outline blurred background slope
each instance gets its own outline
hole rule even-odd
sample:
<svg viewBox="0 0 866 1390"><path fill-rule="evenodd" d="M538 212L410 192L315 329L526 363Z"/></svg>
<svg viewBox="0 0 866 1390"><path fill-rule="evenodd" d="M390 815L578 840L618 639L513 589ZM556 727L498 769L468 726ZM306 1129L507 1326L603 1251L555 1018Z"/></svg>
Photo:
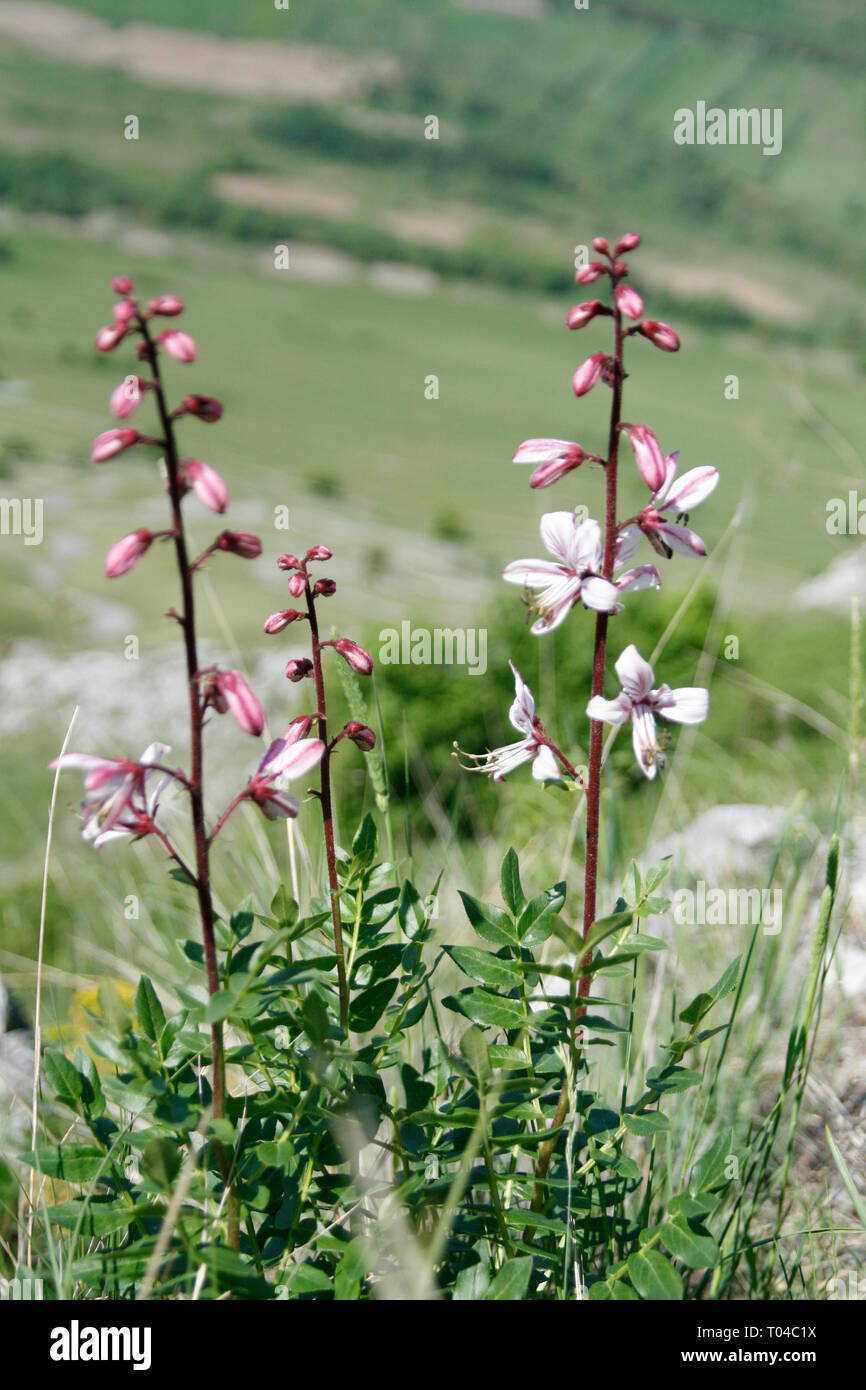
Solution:
<svg viewBox="0 0 866 1390"><path fill-rule="evenodd" d="M230 633L279 730L301 698L281 677L292 643L261 637L261 617L282 603L279 551L325 541L335 550L335 621L377 646L380 629L404 620L489 630L488 669L379 667L377 679L391 762L394 815L435 870L446 856L468 886L488 877L495 827L559 868L567 831L550 839L550 796L535 788L490 789L457 774L450 743L475 749L507 738L508 656L518 660L546 707L587 677L590 625L580 613L547 645L527 638L514 594L500 595L501 563L537 551L537 517L552 506L600 505L601 476L587 472L539 497L509 459L522 438L547 433L602 447L608 402L602 389L576 405L569 384L576 363L607 340L594 326L577 342L565 333L576 245L634 228L645 238L632 273L650 314L676 323L685 350L673 359L640 342L632 346L627 415L652 422L665 448L723 473L698 527L716 556L667 650L664 678L689 682L706 647L714 717L690 744L691 772L670 796L637 784L623 740L610 768L623 793L607 869L616 876L620 843L681 828L717 801L789 808L798 794L824 826L849 752L849 604L866 577L860 537L827 534L826 502L863 486L859 376L863 361L863 86L866 16L854 3L594 4L586 11L539 0L370 0L240 6L228 0L151 0L145 24L134 0L66 4L0 3L0 289L6 329L0 351L0 492L45 499L44 543L0 539L2 810L0 821L1 968L24 988L31 978L49 778L45 770L78 703L77 746L133 754L155 736L185 752L177 634L160 618L175 596L170 564L159 551L116 585L101 579L104 550L127 529L160 522L163 506L147 462L132 455L99 471L88 463L90 439L109 424L108 392L132 366L123 348L106 360L92 349L94 330L110 316L109 277L128 272L142 294L180 293L200 352L194 367L170 366L169 390L217 393L227 410L218 429L185 426L185 448L218 466L232 487L231 524L263 532L264 560L213 564L203 613L206 652L216 658ZM80 984L108 969L129 977L159 946L174 903L156 895L150 846L97 859L75 845L77 785L63 781L49 916L50 957ZM783 109L783 151L676 146L673 111L696 104ZM635 597L616 634L651 650L699 568L682 559L665 568L663 594ZM214 733L220 789L256 756L225 721ZM578 754L587 726L571 696L550 719ZM362 772L348 772L340 795L347 820L368 796ZM148 919L131 926L121 901L145 885ZM643 495L626 456L624 504ZM289 536L272 526L276 504L291 509ZM274 246L290 246L290 270L274 270ZM194 533L207 543L211 524L190 510ZM124 639L138 636L140 660L125 660ZM426 117L439 119L439 140L424 139ZM139 139L123 138L127 116L138 117ZM285 872L285 841L266 845ZM429 375L439 378L439 399L424 398ZM738 659L723 656L727 636L739 640Z"/></svg>

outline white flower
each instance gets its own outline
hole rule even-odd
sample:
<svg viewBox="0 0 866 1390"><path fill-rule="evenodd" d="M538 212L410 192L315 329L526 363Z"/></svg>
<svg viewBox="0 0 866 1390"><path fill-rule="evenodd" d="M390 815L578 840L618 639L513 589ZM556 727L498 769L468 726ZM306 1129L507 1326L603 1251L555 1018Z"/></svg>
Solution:
<svg viewBox="0 0 866 1390"><path fill-rule="evenodd" d="M161 779L155 790L147 792L147 780L154 766L163 762L168 746L154 742L147 747L138 761L123 759L107 759L85 754L71 753L61 756L49 765L60 769L73 768L86 772L82 810L84 819L82 834L97 850L113 840L133 837L138 838L151 832L161 793L171 777L167 775Z"/></svg>
<svg viewBox="0 0 866 1390"><path fill-rule="evenodd" d="M639 566L611 582L601 576L603 556L600 526L594 519L580 522L572 511L545 513L540 522L541 539L554 560L522 559L509 563L502 572L506 581L537 592L530 609L537 617L530 630L536 635L552 631L562 623L574 605L580 601L586 608L610 613L620 610L619 593L624 590L660 586L659 574L653 565Z"/></svg>
<svg viewBox="0 0 866 1390"><path fill-rule="evenodd" d="M467 770L487 773L496 781L501 781L511 772L527 762L532 762L532 776L539 781L560 780L560 772L542 725L536 716L534 697L514 665L509 662L515 681L515 698L509 710L509 718L512 724L523 736L520 740L483 754L468 754L469 762L463 765Z"/></svg>
<svg viewBox="0 0 866 1390"><path fill-rule="evenodd" d="M686 724L699 724L707 718L709 706L708 692L702 688L685 687L672 690L666 685L653 689L654 673L650 664L641 657L634 645L629 645L614 665L623 691L612 701L599 696L592 697L586 709L589 718L619 726L631 721L635 755L642 772L651 780L656 777L659 752L656 736L655 713L670 721Z"/></svg>

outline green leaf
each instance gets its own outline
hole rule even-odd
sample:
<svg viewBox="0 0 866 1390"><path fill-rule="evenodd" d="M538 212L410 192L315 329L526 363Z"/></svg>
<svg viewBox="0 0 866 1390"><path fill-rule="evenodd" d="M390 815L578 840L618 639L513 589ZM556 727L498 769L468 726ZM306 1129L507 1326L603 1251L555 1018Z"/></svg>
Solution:
<svg viewBox="0 0 866 1390"><path fill-rule="evenodd" d="M726 1171L729 1159L733 1154L733 1129L729 1127L719 1135L716 1139L706 1150L692 1168L689 1181L689 1189L692 1194L706 1192L729 1180Z"/></svg>
<svg viewBox="0 0 866 1390"><path fill-rule="evenodd" d="M377 831L372 816L368 813L364 817L354 837L352 845L353 855L362 868L368 868L373 862L376 856L378 845Z"/></svg>
<svg viewBox="0 0 866 1390"><path fill-rule="evenodd" d="M280 884L271 900L270 907L270 915L276 925L277 929L288 929L294 926L298 919L299 910L298 905L289 893L285 885Z"/></svg>
<svg viewBox="0 0 866 1390"><path fill-rule="evenodd" d="M443 1004L463 1014L473 1022L483 1026L498 1027L507 1031L518 1027L525 1021L522 1006L519 1000L510 999L506 996L492 994L481 987L462 992L458 997L451 996L443 1000Z"/></svg>
<svg viewBox="0 0 866 1390"><path fill-rule="evenodd" d="M586 1293L589 1301L638 1301L638 1296L634 1290L621 1279L616 1280L611 1279L607 1281L599 1281L591 1285Z"/></svg>
<svg viewBox="0 0 866 1390"><path fill-rule="evenodd" d="M587 936L582 944L582 949L585 954L592 951L604 940L612 934L623 931L631 925L634 915L633 910L625 909L594 921Z"/></svg>
<svg viewBox="0 0 866 1390"><path fill-rule="evenodd" d="M648 1087L660 1094L683 1091L699 1084L702 1076L696 1071L676 1066L651 1068L647 1073L646 1079Z"/></svg>
<svg viewBox="0 0 866 1390"><path fill-rule="evenodd" d="M736 988L739 975L741 957L738 955L709 991L699 994L679 1015L680 1020L692 1026L696 1026L716 1003Z"/></svg>
<svg viewBox="0 0 866 1390"><path fill-rule="evenodd" d="M47 1049L43 1058L43 1065L46 1079L60 1101L76 1108L84 1093L84 1078L62 1052L54 1049Z"/></svg>
<svg viewBox="0 0 866 1390"><path fill-rule="evenodd" d="M690 1268L713 1268L718 1262L720 1254L718 1245L710 1233L698 1222L692 1221L682 1215L665 1225L662 1231L662 1239L669 1252Z"/></svg>
<svg viewBox="0 0 866 1390"><path fill-rule="evenodd" d="M866 1200L857 1188L852 1175L844 1158L835 1142L828 1126L825 1126L825 1133L832 1156L853 1204L859 1220L866 1230ZM838 842L835 848L838 854Z"/></svg>
<svg viewBox="0 0 866 1390"><path fill-rule="evenodd" d="M141 1172L165 1191L171 1188L180 1169L181 1158L176 1145L171 1139L157 1137L149 1141L142 1153L140 1161Z"/></svg>
<svg viewBox="0 0 866 1390"><path fill-rule="evenodd" d="M628 1258L627 1265L629 1278L642 1299L653 1300L674 1301L683 1299L683 1287L682 1280L665 1256L655 1249L637 1251Z"/></svg>
<svg viewBox="0 0 866 1390"><path fill-rule="evenodd" d="M521 971L510 961L502 959L487 951L477 948L452 947L446 949L453 960L464 972L479 983L509 990L520 986L521 981Z"/></svg>
<svg viewBox="0 0 866 1390"><path fill-rule="evenodd" d="M553 929L550 917L559 913L565 901L565 883L559 883L533 898L525 907L517 923L517 933L523 945L538 944L549 936Z"/></svg>
<svg viewBox="0 0 866 1390"><path fill-rule="evenodd" d="M670 1122L665 1114L658 1112L648 1112L640 1114L625 1114L622 1119L627 1130L634 1135L644 1136L667 1131L670 1127Z"/></svg>
<svg viewBox="0 0 866 1390"><path fill-rule="evenodd" d="M489 1301L519 1301L525 1299L531 1275L533 1262L531 1257L527 1256L509 1260L500 1268L484 1298Z"/></svg>
<svg viewBox="0 0 866 1390"><path fill-rule="evenodd" d="M231 930L238 941L243 941L249 934L255 922L255 914L252 903L252 899L248 898L231 916L230 921Z"/></svg>
<svg viewBox="0 0 866 1390"><path fill-rule="evenodd" d="M391 978L379 982L362 991L351 1000L349 1014L349 1026L355 1032L364 1033L371 1032L386 1009L398 987L398 980Z"/></svg>
<svg viewBox="0 0 866 1390"><path fill-rule="evenodd" d="M453 1301L479 1301L485 1298L490 1282L489 1270L485 1263L479 1262L460 1271L455 1281L452 1297Z"/></svg>
<svg viewBox="0 0 866 1390"><path fill-rule="evenodd" d="M482 903L467 893L460 891L460 896L470 923L478 934L487 941L498 946L507 945L514 947L518 944L513 922L506 912L496 906Z"/></svg>
<svg viewBox="0 0 866 1390"><path fill-rule="evenodd" d="M487 1046L483 1034L478 1028L470 1027L462 1036L460 1040L460 1048L463 1055L475 1074L481 1085L490 1077L491 1069Z"/></svg>
<svg viewBox="0 0 866 1390"><path fill-rule="evenodd" d="M122 1179L119 1169L98 1147L82 1144L71 1144L67 1142L60 1145L47 1145L20 1155L20 1161L35 1169L45 1176L75 1183L82 1183L97 1180L119 1183Z"/></svg>
<svg viewBox="0 0 866 1390"><path fill-rule="evenodd" d="M525 897L520 881L518 856L513 848L509 848L501 867L500 883L503 900L511 913L516 917L522 910L525 904Z"/></svg>
<svg viewBox="0 0 866 1390"><path fill-rule="evenodd" d="M142 976L137 989L135 999L136 1015L142 1030L149 1039L156 1043L161 1036L166 1024L165 1016L151 980L147 976Z"/></svg>
<svg viewBox="0 0 866 1390"><path fill-rule="evenodd" d="M80 1235L88 1237L102 1237L122 1231L137 1221L162 1218L163 1208L150 1203L140 1203L134 1206L125 1198L92 1196L85 1199L67 1201L48 1208L45 1216L49 1223L70 1230L77 1230Z"/></svg>

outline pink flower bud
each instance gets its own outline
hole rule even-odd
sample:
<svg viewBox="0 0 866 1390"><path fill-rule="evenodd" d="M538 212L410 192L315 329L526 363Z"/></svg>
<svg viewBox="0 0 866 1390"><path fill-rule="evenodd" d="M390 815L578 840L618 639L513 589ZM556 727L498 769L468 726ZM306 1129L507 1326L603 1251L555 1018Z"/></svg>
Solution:
<svg viewBox="0 0 866 1390"><path fill-rule="evenodd" d="M548 486L577 467L587 456L579 444L564 440L548 438L526 440L519 448L513 459L514 464L527 463L537 465L530 479L530 487L537 488Z"/></svg>
<svg viewBox="0 0 866 1390"><path fill-rule="evenodd" d="M312 717L307 715L302 715L294 718L286 732L283 736L283 742L289 746L306 737L312 727L313 721Z"/></svg>
<svg viewBox="0 0 866 1390"><path fill-rule="evenodd" d="M574 394L579 397L589 392L596 384L602 371L603 366L606 360L606 354L601 351L592 355L581 364L576 371L573 378L573 386Z"/></svg>
<svg viewBox="0 0 866 1390"><path fill-rule="evenodd" d="M105 562L105 576L110 579L118 578L130 571L149 548L153 540L153 534L148 529L141 529L125 536L113 545L107 554Z"/></svg>
<svg viewBox="0 0 866 1390"><path fill-rule="evenodd" d="M350 721L345 727L343 733L365 753L370 751L375 747L376 736L373 730L357 721Z"/></svg>
<svg viewBox="0 0 866 1390"><path fill-rule="evenodd" d="M629 252L635 249L639 246L641 239L640 235L633 232L625 234L616 241L614 248L613 256L617 257L623 253Z"/></svg>
<svg viewBox="0 0 866 1390"><path fill-rule="evenodd" d="M333 579L325 578L319 580L314 584L313 591L314 595L326 597L331 596L336 592L336 583Z"/></svg>
<svg viewBox="0 0 866 1390"><path fill-rule="evenodd" d="M221 513L225 511L229 498L228 488L219 473L208 464L199 460L191 459L182 461L181 465L185 479L200 502L214 512Z"/></svg>
<svg viewBox="0 0 866 1390"><path fill-rule="evenodd" d="M261 553L262 547L259 539L255 534L233 531L224 531L218 538L216 544L218 549L247 558L257 558Z"/></svg>
<svg viewBox="0 0 866 1390"><path fill-rule="evenodd" d="M288 609L272 613L264 622L264 632L271 635L280 632L293 622L302 616L296 609Z"/></svg>
<svg viewBox="0 0 866 1390"><path fill-rule="evenodd" d="M130 278L126 276L119 276L111 280L111 288L114 293L126 296L132 291L132 282Z"/></svg>
<svg viewBox="0 0 866 1390"><path fill-rule="evenodd" d="M575 279L577 283L582 285L591 283L597 279L607 268L600 262L592 262L584 266L580 267L576 272Z"/></svg>
<svg viewBox="0 0 866 1390"><path fill-rule="evenodd" d="M194 361L196 356L196 346L194 340L187 334L178 330L165 330L159 334L158 341L161 342L167 354L176 360L183 363L190 363Z"/></svg>
<svg viewBox="0 0 866 1390"><path fill-rule="evenodd" d="M123 299L114 304L112 311L113 317L116 322L126 325L136 317L137 311L136 305L131 301L127 299Z"/></svg>
<svg viewBox="0 0 866 1390"><path fill-rule="evenodd" d="M677 352L680 347L680 339L674 330L668 325L662 322L649 320L643 320L637 330L661 349L668 352Z"/></svg>
<svg viewBox="0 0 866 1390"><path fill-rule="evenodd" d="M243 676L237 670L218 673L216 681L218 691L239 727L245 732L257 737L262 733L264 725L264 716L261 706Z"/></svg>
<svg viewBox="0 0 866 1390"><path fill-rule="evenodd" d="M332 551L326 546L321 545L310 548L307 552L305 558L306 561L326 561L332 559Z"/></svg>
<svg viewBox="0 0 866 1390"><path fill-rule="evenodd" d="M217 422L223 413L223 405L217 398L201 395L190 395L184 399L179 413L190 414L207 423Z"/></svg>
<svg viewBox="0 0 866 1390"><path fill-rule="evenodd" d="M603 307L601 301L596 299L582 303L572 308L567 315L566 326L571 330L576 330L581 328L595 317L599 311Z"/></svg>
<svg viewBox="0 0 866 1390"><path fill-rule="evenodd" d="M609 246L607 239L603 237L597 237L592 240L592 248L603 254L608 254Z"/></svg>
<svg viewBox="0 0 866 1390"><path fill-rule="evenodd" d="M665 460L658 442L652 430L643 425L636 425L629 430L629 439L635 454L638 468L644 481L652 493L656 493L665 481L666 473Z"/></svg>
<svg viewBox="0 0 866 1390"><path fill-rule="evenodd" d="M290 577L288 583L288 590L291 595L296 598L301 596L305 592L307 580L304 574L300 572L295 572Z"/></svg>
<svg viewBox="0 0 866 1390"><path fill-rule="evenodd" d="M284 571L299 569L301 563L296 556L289 554L284 554L277 559L277 568Z"/></svg>
<svg viewBox="0 0 866 1390"><path fill-rule="evenodd" d="M108 352L113 350L126 334L127 330L127 324L119 322L115 322L101 328L97 333L94 344L99 352Z"/></svg>
<svg viewBox="0 0 866 1390"><path fill-rule="evenodd" d="M293 683L297 683L313 674L313 662L308 658L295 658L288 661L285 671L287 679Z"/></svg>
<svg viewBox="0 0 866 1390"><path fill-rule="evenodd" d="M101 463L109 460L136 443L140 437L137 430L128 427L111 429L100 434L94 442L91 454L92 462Z"/></svg>
<svg viewBox="0 0 866 1390"><path fill-rule="evenodd" d="M140 403L144 384L139 376L130 375L113 390L110 399L110 411L118 419L125 419L135 411Z"/></svg>
<svg viewBox="0 0 866 1390"><path fill-rule="evenodd" d="M622 313L633 320L639 318L643 311L643 301L640 295L632 288L621 283L614 289L614 298L617 306Z"/></svg>
<svg viewBox="0 0 866 1390"><path fill-rule="evenodd" d="M340 638L333 643L334 647L343 657L353 670L360 675L369 676L373 669L373 662L368 653L355 642L347 638Z"/></svg>
<svg viewBox="0 0 866 1390"><path fill-rule="evenodd" d="M184 307L182 301L175 296L170 294L157 297L149 302L147 308L149 315L176 316L182 313Z"/></svg>

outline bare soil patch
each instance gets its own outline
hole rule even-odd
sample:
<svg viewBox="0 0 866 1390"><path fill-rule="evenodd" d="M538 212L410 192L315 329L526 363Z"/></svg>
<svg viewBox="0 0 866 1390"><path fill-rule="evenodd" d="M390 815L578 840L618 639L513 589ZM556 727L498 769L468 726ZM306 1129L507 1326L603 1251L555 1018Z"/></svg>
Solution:
<svg viewBox="0 0 866 1390"><path fill-rule="evenodd" d="M337 50L322 46L221 38L213 34L142 24L113 28L84 13L38 0L5 0L0 5L0 35L64 63L120 69L150 84L254 97L272 97L287 101L332 101L360 96L370 84L393 81L399 70L396 60L386 55L352 59Z"/></svg>

